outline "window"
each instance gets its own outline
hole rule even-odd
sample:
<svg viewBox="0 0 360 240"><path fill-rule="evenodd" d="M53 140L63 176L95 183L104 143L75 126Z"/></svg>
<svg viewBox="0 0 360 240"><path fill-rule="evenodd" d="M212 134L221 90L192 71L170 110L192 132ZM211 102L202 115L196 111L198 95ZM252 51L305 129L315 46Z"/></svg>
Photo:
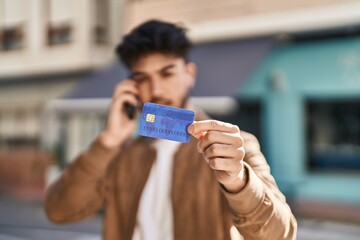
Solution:
<svg viewBox="0 0 360 240"><path fill-rule="evenodd" d="M69 25L64 25L62 26L50 27L49 32L48 39L49 45L53 45L64 44L69 43L71 39L70 37L71 35L71 29Z"/></svg>
<svg viewBox="0 0 360 240"><path fill-rule="evenodd" d="M1 109L0 114L1 114L0 125L0 150L5 149L21 149L28 148L35 149L39 147L40 141L40 114L39 110L34 109L12 108L10 109Z"/></svg>
<svg viewBox="0 0 360 240"><path fill-rule="evenodd" d="M66 44L71 42L72 32L71 24L73 15L73 9L72 4L73 4L71 0L48 0L49 18L48 41L48 45L53 45Z"/></svg>
<svg viewBox="0 0 360 240"><path fill-rule="evenodd" d="M24 31L26 23L27 17L27 13L26 9L28 3L21 0L0 0L0 50L4 51L8 51L17 49L21 49L24 45L24 35L25 37Z"/></svg>
<svg viewBox="0 0 360 240"><path fill-rule="evenodd" d="M56 156L60 163L61 167L65 166L67 163L74 159L75 156L85 149L86 149L96 136L98 134L103 130L106 125L107 117L107 113L89 112L80 112L74 113L66 112L59 115L59 120L61 125L59 133L59 140L54 147L53 145Z"/></svg>
<svg viewBox="0 0 360 240"><path fill-rule="evenodd" d="M218 120L228 122L239 126L240 129L245 131L251 133L256 136L261 143L261 122L260 118L261 108L260 102L256 100L252 101L248 100L237 99L238 104L238 108L233 112L226 115L221 115L211 114L211 117Z"/></svg>
<svg viewBox="0 0 360 240"><path fill-rule="evenodd" d="M309 101L306 108L307 112L307 126L308 160L309 170L325 170L348 171L360 171L360 100L353 100L351 101Z"/></svg>
<svg viewBox="0 0 360 240"><path fill-rule="evenodd" d="M23 27L21 26L18 26L14 27L7 27L2 30L1 35L1 49L4 51L8 51L22 48L24 43L23 42L24 36L23 31Z"/></svg>
<svg viewBox="0 0 360 240"><path fill-rule="evenodd" d="M109 1L107 0L94 0L94 17L95 21L94 26L94 39L96 43L101 44L108 43L109 37L109 30L108 32L109 26Z"/></svg>

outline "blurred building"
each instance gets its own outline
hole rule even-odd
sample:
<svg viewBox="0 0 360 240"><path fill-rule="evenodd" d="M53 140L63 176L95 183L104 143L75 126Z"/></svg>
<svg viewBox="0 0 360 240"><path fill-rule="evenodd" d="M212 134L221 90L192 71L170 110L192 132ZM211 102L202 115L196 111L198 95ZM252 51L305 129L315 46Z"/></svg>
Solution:
<svg viewBox="0 0 360 240"><path fill-rule="evenodd" d="M125 32L144 20L153 18L164 19L176 22L183 22L189 29L193 40L197 42L204 41L245 38L270 34L285 32L326 28L330 26L343 26L346 24L350 24L359 19L357 12L358 0L299 0L295 1L279 0L253 0L249 1L245 0L199 0L195 1L187 0L132 0L127 3Z"/></svg>
<svg viewBox="0 0 360 240"><path fill-rule="evenodd" d="M291 34L284 39L278 41L276 46L257 68L237 93L243 99L252 99L259 104L261 111L260 120L262 129L264 150L272 167L272 171L283 191L293 198L296 203L296 209L299 214L320 217L348 220L359 221L360 211L360 192L358 188L360 181L360 51L360 25L349 28L335 28L330 30Z"/></svg>
<svg viewBox="0 0 360 240"><path fill-rule="evenodd" d="M196 45L191 58L198 66L199 73L197 85L193 92L194 100L208 111L214 117L238 124L240 128L254 133L260 138L262 146L280 188L294 204L294 208L298 215L360 221L360 193L359 189L360 177L359 137L360 73L359 47L360 3L354 0L287 1L283 0L255 1L176 0L170 1L158 0L126 1L124 29L128 30L144 20L155 18L184 23L190 30L190 35ZM62 156L61 161L64 165L89 143L91 139L105 125L106 111L114 87L120 78L126 78L127 73L123 66L115 64L90 76L75 87L64 99L53 101L48 107L48 122L44 137L45 145L57 149Z"/></svg>
<svg viewBox="0 0 360 240"><path fill-rule="evenodd" d="M109 63L113 58L113 47L120 37L122 26L122 0L116 0L0 0L0 161L8 161L0 171L0 184L14 181L4 177L3 171L8 172L12 158L23 159L22 161L37 161L38 157L29 156L28 151L39 152L44 110L47 102L63 96L94 69ZM14 166L12 172L17 170Z"/></svg>

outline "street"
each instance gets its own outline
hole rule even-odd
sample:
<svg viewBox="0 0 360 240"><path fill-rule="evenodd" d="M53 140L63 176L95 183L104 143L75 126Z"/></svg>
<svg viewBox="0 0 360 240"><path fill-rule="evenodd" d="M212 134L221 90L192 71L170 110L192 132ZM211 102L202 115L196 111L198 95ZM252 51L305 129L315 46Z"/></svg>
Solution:
<svg viewBox="0 0 360 240"><path fill-rule="evenodd" d="M0 240L80 240L101 240L101 221L100 217L96 217L78 223L62 225L51 224L46 218L40 202L25 202L5 197L0 198Z"/></svg>
<svg viewBox="0 0 360 240"><path fill-rule="evenodd" d="M101 217L97 216L79 223L63 225L56 225L49 222L45 216L40 202L25 202L5 197L0 197L0 240L88 240L101 240ZM315 220L305 219L298 219L299 228L298 231L298 240L358 240L360 235L360 226Z"/></svg>

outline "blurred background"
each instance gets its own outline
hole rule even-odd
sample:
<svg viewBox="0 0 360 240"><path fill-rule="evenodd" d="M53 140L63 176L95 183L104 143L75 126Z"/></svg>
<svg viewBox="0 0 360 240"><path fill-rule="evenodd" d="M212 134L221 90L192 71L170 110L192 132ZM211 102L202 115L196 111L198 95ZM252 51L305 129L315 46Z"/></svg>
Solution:
<svg viewBox="0 0 360 240"><path fill-rule="evenodd" d="M129 73L118 63L114 54L114 48L124 33L141 22L154 18L182 23L189 29L188 33L195 45L191 58L198 66L198 82L192 94L194 102L215 118L237 124L241 129L252 132L258 137L277 183L286 196L299 222L298 239L359 239L360 231L360 1L351 0L169 0L0 0L0 240L85 239L100 239L102 217L98 216L78 224L55 226L46 220L42 208L45 187L60 175L66 164L88 145L105 124L107 109L114 86Z"/></svg>

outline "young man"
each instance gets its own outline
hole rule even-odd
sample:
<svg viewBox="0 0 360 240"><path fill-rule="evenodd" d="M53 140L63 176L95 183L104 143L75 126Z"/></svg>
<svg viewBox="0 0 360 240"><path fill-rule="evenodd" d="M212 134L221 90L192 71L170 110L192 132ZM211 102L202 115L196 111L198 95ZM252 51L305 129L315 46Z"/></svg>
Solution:
<svg viewBox="0 0 360 240"><path fill-rule="evenodd" d="M278 188L262 153L257 139L251 134L241 131L236 125L208 119L191 105L188 95L190 90L195 85L196 67L186 59L191 45L182 28L169 23L153 20L140 25L127 35L117 49L117 53L122 61L132 73L131 79L121 81L115 88L109 113L107 127L95 140L88 150L81 154L65 171L61 178L48 189L45 207L49 219L57 223L66 223L80 220L94 214L101 208L105 209L103 238L107 240L190 239L230 239L230 229L233 224L245 239L262 239L266 240L295 239L297 226L296 221L283 195ZM131 139L137 125L136 121L128 117L124 109L125 104L137 105L139 103L150 102L189 109L196 111L196 121L188 127L188 131L193 137L187 145L171 141L141 137Z"/></svg>

